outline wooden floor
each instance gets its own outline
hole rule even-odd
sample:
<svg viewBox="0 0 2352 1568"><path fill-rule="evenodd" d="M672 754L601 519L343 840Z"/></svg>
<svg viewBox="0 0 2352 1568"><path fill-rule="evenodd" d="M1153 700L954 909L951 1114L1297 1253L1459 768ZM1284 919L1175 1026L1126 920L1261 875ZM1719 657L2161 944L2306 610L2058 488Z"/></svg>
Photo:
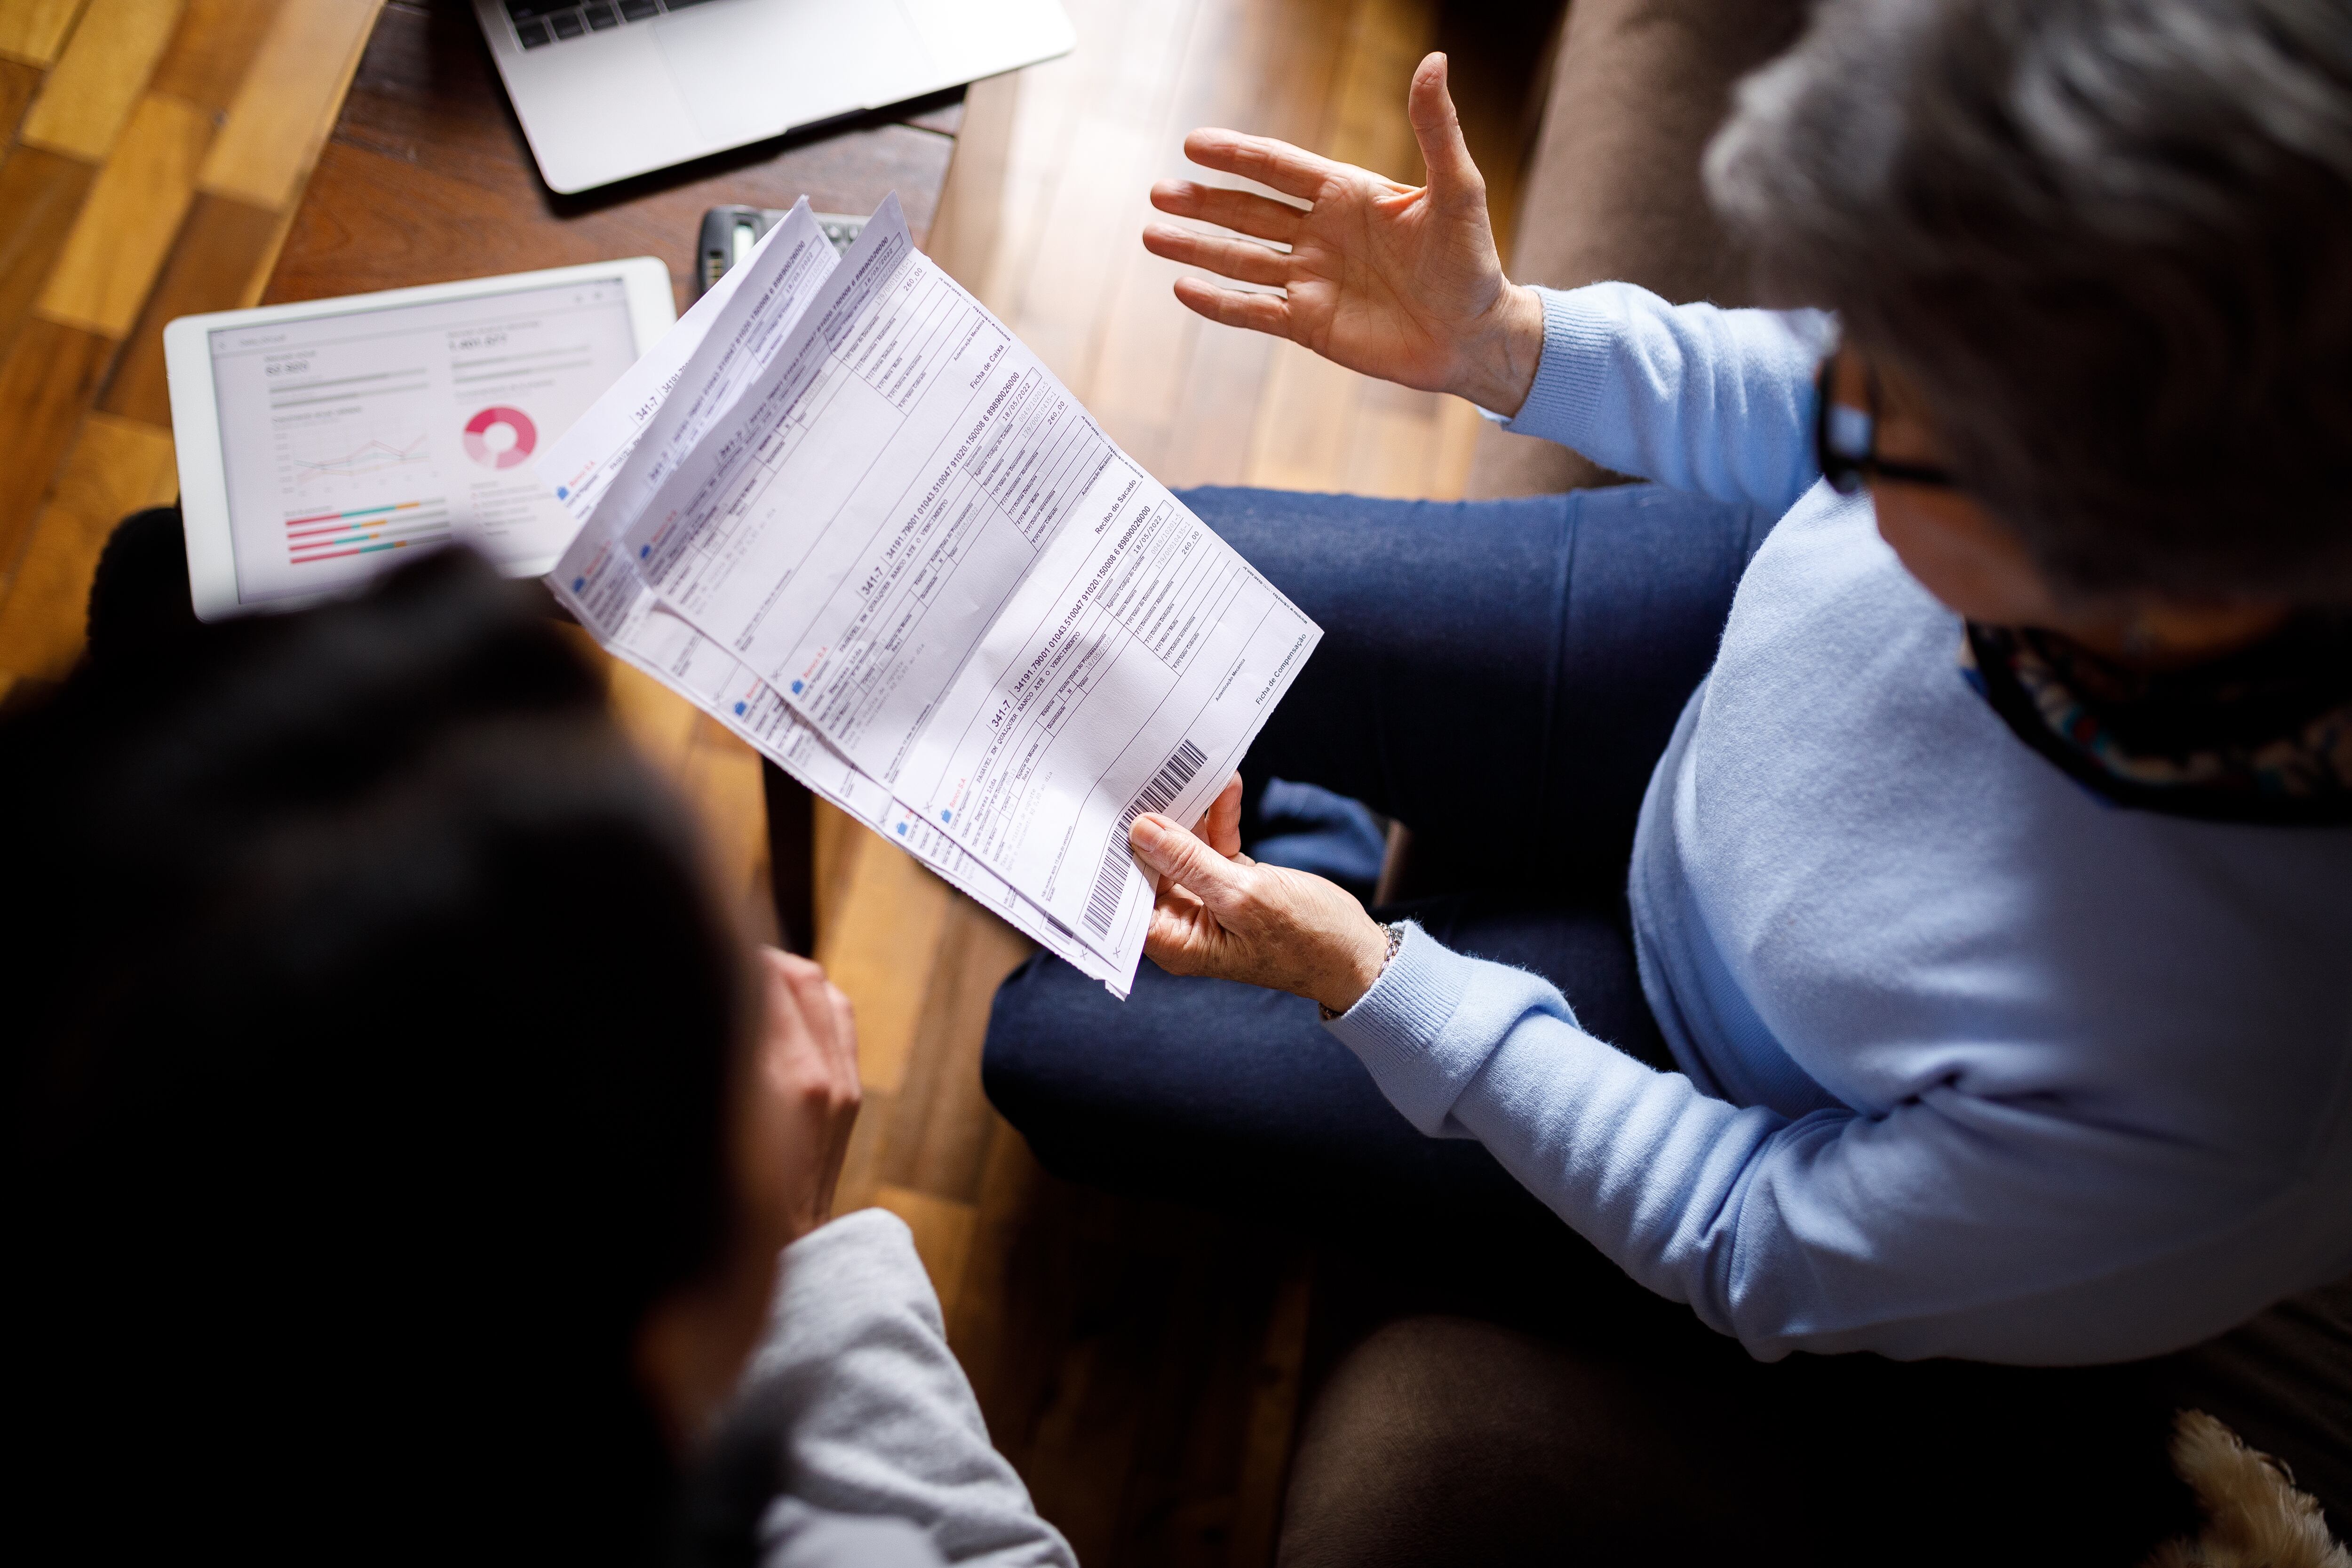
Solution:
<svg viewBox="0 0 2352 1568"><path fill-rule="evenodd" d="M868 1100L843 1184L844 1206L886 1205L912 1226L995 1436L1087 1564L1260 1564L1270 1560L1315 1295L1316 1258L1299 1240L1201 1214L1085 1193L1046 1177L981 1096L977 1056L994 984L1027 953L1024 940L868 835L826 814L819 822L819 953L858 1005ZM1542 9L1417 0L1064 0L1081 40L1072 56L975 88L929 248L1049 363L1127 448L1169 485L1227 482L1431 498L1459 494L1478 422L1466 405L1362 381L1285 344L1205 325L1172 300L1174 268L1136 243L1150 180L1181 171L1183 132L1214 122L1280 135L1409 181L1422 173L1402 108L1410 69L1429 47L1451 49L1466 127L1503 215L1512 207ZM58 678L75 658L96 551L119 516L177 493L157 334L169 317L257 300L380 0L0 0L0 687ZM758 760L739 742L648 680L615 667L615 709L646 752L697 805L754 929L772 932Z"/></svg>

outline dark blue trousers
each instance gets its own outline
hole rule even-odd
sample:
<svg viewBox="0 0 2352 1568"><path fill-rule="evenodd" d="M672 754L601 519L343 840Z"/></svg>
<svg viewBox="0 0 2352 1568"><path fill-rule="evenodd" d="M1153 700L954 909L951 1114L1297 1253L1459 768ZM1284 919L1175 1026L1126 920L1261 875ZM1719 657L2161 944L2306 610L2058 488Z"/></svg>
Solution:
<svg viewBox="0 0 2352 1568"><path fill-rule="evenodd" d="M1191 491L1187 503L1323 627L1323 640L1251 751L1244 773L1311 783L1356 798L1410 826L1420 900L1403 908L1451 947L1544 973L1598 1036L1654 1062L1664 1055L1639 987L1622 904L1628 852L1642 793L1682 705L1712 662L1736 583L1773 518L1647 485L1485 503L1405 502L1237 489ZM1127 1004L1044 954L1010 976L996 998L982 1065L988 1095L1055 1173L1100 1186L1345 1228L1442 1216L1448 1226L1565 1234L1475 1142L1425 1139L1391 1110L1353 1056L1323 1031L1311 1001L1225 982L1170 977L1146 960Z"/></svg>

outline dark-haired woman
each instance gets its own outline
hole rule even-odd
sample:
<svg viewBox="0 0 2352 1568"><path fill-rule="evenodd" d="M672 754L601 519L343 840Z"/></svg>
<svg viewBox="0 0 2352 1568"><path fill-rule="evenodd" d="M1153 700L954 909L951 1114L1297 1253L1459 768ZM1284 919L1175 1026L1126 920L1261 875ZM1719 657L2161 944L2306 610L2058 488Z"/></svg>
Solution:
<svg viewBox="0 0 2352 1568"><path fill-rule="evenodd" d="M612 725L599 679L522 592L457 552L403 571L352 604L209 627L193 623L175 510L134 517L110 542L92 598L89 655L64 686L0 723L0 799L16 833L0 910L5 1054L9 1542L25 1561L759 1562L828 1568L1072 1563L988 1437L904 1226L877 1210L825 1223L858 1093L853 1019L814 963L745 944L710 889L689 823Z"/></svg>
<svg viewBox="0 0 2352 1568"><path fill-rule="evenodd" d="M1178 297L1211 320L1289 337L1361 372L1461 395L1652 487L1449 508L1208 490L1192 503L1328 629L1326 642L1255 749L1253 768L1341 791L1407 823L1454 893L1382 924L1331 884L1240 855L1238 788L1195 830L1146 815L1132 844L1165 885L1148 950L1169 971L1118 1016L1042 962L1007 983L992 1028L991 1090L1051 1163L1130 1185L1295 1194L1446 1226L1476 1224L1504 1171L1625 1272L1764 1359L1845 1351L2037 1365L2120 1362L2179 1351L2352 1270L2352 17L2336 0L1831 0L1794 51L1748 80L1707 162L1711 196L1784 300L1835 312L1676 307L1621 283L1553 293L1507 281L1436 56L1410 100L1430 181L1416 190L1263 138L1196 132L1192 159L1292 199L1171 182L1154 204L1253 238L1154 226L1146 246L1258 289L1185 279ZM2320 1319L2337 1381L2308 1377L2310 1425L2273 1432L2332 1508L2352 1507L2352 1335ZM1750 1444L1751 1474L1851 1462L1859 1493L1887 1490L1857 1419L1838 1448ZM1916 1474L1979 1494L1983 1475L1920 1462ZM1871 1541L1885 1560L1926 1560L1940 1542ZM2038 1442L2057 1403L2016 1407Z"/></svg>

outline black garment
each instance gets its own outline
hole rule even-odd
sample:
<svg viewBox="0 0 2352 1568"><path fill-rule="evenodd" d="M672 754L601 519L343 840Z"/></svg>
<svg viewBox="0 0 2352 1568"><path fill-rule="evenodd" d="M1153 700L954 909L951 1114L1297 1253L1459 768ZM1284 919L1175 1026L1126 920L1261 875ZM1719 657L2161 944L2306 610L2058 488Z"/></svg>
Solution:
<svg viewBox="0 0 2352 1568"><path fill-rule="evenodd" d="M88 610L87 637L94 658L166 656L172 646L203 627L194 614L180 509L176 504L146 510L123 520L103 547L94 575Z"/></svg>
<svg viewBox="0 0 2352 1568"><path fill-rule="evenodd" d="M2213 821L2314 825L2352 824L2352 614L2317 612L2301 616L2258 645L2189 669L2147 672L2120 666L2052 632L1968 626L1968 673L2014 734L2090 790L2121 805Z"/></svg>

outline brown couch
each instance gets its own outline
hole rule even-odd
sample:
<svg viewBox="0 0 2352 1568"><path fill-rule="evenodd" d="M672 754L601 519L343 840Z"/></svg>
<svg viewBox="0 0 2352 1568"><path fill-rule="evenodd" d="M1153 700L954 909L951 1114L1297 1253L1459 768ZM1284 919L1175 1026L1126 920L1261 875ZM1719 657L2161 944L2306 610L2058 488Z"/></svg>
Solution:
<svg viewBox="0 0 2352 1568"><path fill-rule="evenodd" d="M1576 0L1568 11L1549 78L1541 125L1524 185L1508 273L1517 281L1563 288L1607 279L1635 282L1675 301L1751 302L1743 263L1708 212L1698 176L1700 153L1727 110L1732 84L1793 40L1803 20L1806 0ZM1546 493L1606 481L1603 470L1564 447L1489 428L1482 432L1467 492L1475 499Z"/></svg>

